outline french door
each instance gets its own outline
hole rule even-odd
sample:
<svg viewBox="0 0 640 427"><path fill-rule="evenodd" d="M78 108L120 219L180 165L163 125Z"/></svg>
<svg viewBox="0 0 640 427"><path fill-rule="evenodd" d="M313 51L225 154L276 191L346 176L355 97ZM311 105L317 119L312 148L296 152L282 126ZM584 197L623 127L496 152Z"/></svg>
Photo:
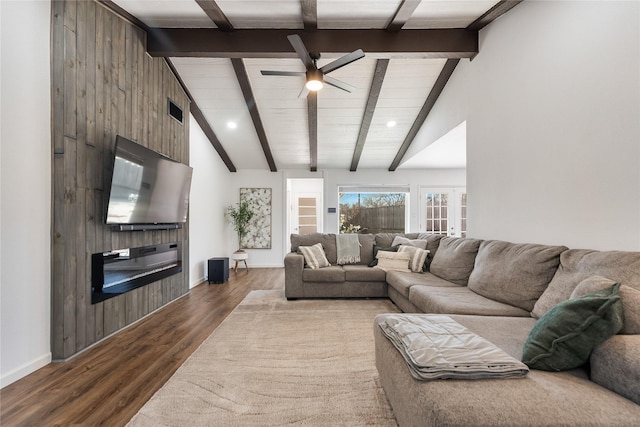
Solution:
<svg viewBox="0 0 640 427"><path fill-rule="evenodd" d="M444 188L420 187L420 210L419 208L420 221L419 225L421 231L435 234L439 234L458 237L466 237L467 202L466 189L458 187Z"/></svg>

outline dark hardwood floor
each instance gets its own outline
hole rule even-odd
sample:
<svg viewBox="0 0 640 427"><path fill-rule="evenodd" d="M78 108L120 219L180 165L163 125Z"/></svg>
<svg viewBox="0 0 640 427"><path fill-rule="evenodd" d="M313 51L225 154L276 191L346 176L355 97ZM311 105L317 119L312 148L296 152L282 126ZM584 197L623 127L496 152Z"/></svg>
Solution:
<svg viewBox="0 0 640 427"><path fill-rule="evenodd" d="M284 268L264 268L232 271L226 284L203 284L194 288L186 295L121 332L105 340L67 362L53 363L0 390L0 425L5 426L99 425L118 426L125 425L130 419L244 298L253 289L284 289Z"/></svg>

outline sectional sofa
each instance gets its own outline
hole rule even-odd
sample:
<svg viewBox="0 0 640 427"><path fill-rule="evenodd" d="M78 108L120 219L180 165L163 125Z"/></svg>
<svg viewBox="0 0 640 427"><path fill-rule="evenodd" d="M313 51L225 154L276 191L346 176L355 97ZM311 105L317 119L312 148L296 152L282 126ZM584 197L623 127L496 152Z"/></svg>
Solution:
<svg viewBox="0 0 640 427"><path fill-rule="evenodd" d="M591 352L587 363L577 368L558 372L533 369L522 379L447 380L419 381L413 378L403 357L382 332L380 326L389 315L379 315L374 322L376 363L382 385L400 426L519 426L523 425L640 426L640 252L600 251L572 249L562 246L511 243L502 241L444 237L426 234L395 234L359 235L360 261L354 264L337 265L335 234L291 235L292 252L285 256L285 291L287 298L388 297L408 316L428 317L433 314L445 314L474 333L486 339L518 360L522 358L525 343L539 318L546 319L573 298L578 289L619 283L624 317L622 329ZM429 254L422 272L386 271L369 266L374 260L374 249L393 247L392 243L400 235L408 246L408 240L425 240ZM330 267L310 269L299 252L299 246L310 246L321 242Z"/></svg>

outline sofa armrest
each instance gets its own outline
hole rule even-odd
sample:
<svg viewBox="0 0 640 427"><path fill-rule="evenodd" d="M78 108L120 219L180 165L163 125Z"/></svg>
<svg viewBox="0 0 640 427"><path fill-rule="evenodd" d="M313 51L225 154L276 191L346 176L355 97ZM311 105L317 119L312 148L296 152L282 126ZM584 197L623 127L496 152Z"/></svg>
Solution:
<svg viewBox="0 0 640 427"><path fill-rule="evenodd" d="M591 380L596 383L625 397L640 405L640 360L638 356L640 352L640 335L616 335L594 349L590 358L591 366Z"/></svg>
<svg viewBox="0 0 640 427"><path fill-rule="evenodd" d="M284 256L285 278L285 295L287 299L303 297L303 284L302 277L304 266L304 257L300 254L294 252L290 252Z"/></svg>

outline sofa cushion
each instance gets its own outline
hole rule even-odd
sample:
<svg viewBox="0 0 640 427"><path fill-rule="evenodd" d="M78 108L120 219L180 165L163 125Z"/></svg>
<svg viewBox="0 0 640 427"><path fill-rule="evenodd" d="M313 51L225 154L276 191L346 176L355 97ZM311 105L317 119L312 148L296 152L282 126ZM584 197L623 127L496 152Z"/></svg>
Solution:
<svg viewBox="0 0 640 427"><path fill-rule="evenodd" d="M425 313L458 314L472 314L492 316L500 316L529 317L529 312L520 308L486 298L475 293L466 287L461 286L451 287L442 287L422 286L416 285L409 288L409 300L418 308Z"/></svg>
<svg viewBox="0 0 640 427"><path fill-rule="evenodd" d="M409 298L409 289L415 285L419 285L441 287L458 287L460 286L436 276L428 272L421 274L416 274L404 272L391 271L387 273L386 280L388 284L400 293L404 298Z"/></svg>
<svg viewBox="0 0 640 427"><path fill-rule="evenodd" d="M342 266L330 266L320 269L316 269L304 268L302 276L303 281L308 282L345 282L345 273Z"/></svg>
<svg viewBox="0 0 640 427"><path fill-rule="evenodd" d="M601 252L592 250L570 249L562 253L560 257L560 264L556 273L545 291L537 301L532 312L533 316L538 318L557 304L568 299L575 288L582 280L594 275L601 275L624 285L640 290L640 252L610 251Z"/></svg>
<svg viewBox="0 0 640 427"><path fill-rule="evenodd" d="M535 324L524 346L522 359L530 368L551 371L558 371L577 368L587 362L593 349L618 332L622 327L622 306L618 292L620 284L615 284L609 288L585 295L579 298L562 302L543 315Z"/></svg>
<svg viewBox="0 0 640 427"><path fill-rule="evenodd" d="M378 233L374 234L374 244L380 247L390 247L393 245L391 245L395 236L399 235L403 235L404 234L394 233Z"/></svg>
<svg viewBox="0 0 640 427"><path fill-rule="evenodd" d="M551 246L536 244L517 244L503 241L491 240L485 240L480 245L468 283L469 288L475 292L486 297L531 311L555 274L560 261L560 254L569 248L562 246Z"/></svg>
<svg viewBox="0 0 640 427"><path fill-rule="evenodd" d="M319 243L309 246L301 246L298 248L304 257L306 264L312 269L317 269L330 266L330 265L326 257L321 243Z"/></svg>
<svg viewBox="0 0 640 427"><path fill-rule="evenodd" d="M623 326L620 332L622 334L640 334L640 291L622 284L619 289L619 293L622 304L623 312ZM604 277L595 275L583 280L579 283L571 294L570 299L577 298L586 294L610 287L616 282Z"/></svg>
<svg viewBox="0 0 640 427"><path fill-rule="evenodd" d="M377 256L378 251L380 251L397 252L399 247L399 246L384 247L380 247L376 245L373 245L373 259L368 265L369 267L373 267L377 265L378 261Z"/></svg>
<svg viewBox="0 0 640 427"><path fill-rule="evenodd" d="M640 291L625 285L620 285L620 293L623 310L623 326L620 332L622 334L640 334Z"/></svg>
<svg viewBox="0 0 640 427"><path fill-rule="evenodd" d="M640 405L640 356L640 335L615 335L594 349L590 357L591 375L592 381L629 399Z"/></svg>
<svg viewBox="0 0 640 427"><path fill-rule="evenodd" d="M427 240L427 245L426 249L430 252L427 258L426 265L426 270L424 271L429 271L430 265L436 252L437 252L441 239L446 236L440 234L424 233L420 233L417 238L423 240Z"/></svg>
<svg viewBox="0 0 640 427"><path fill-rule="evenodd" d="M421 248L409 245L401 244L397 252L404 252L409 253L411 257L409 261L409 267L412 272L417 273L422 273L425 268L425 264L429 251Z"/></svg>
<svg viewBox="0 0 640 427"><path fill-rule="evenodd" d="M291 234L290 238L291 244L291 252L298 252L299 246L310 246L317 243L321 243L328 261L331 264L335 265L337 262L337 255L335 235L336 234L314 233L302 235L298 234Z"/></svg>
<svg viewBox="0 0 640 427"><path fill-rule="evenodd" d="M378 260L378 264L372 268L377 268L385 271L403 271L410 272L408 265L409 265L410 254L406 253L389 252L385 251L379 251L377 255Z"/></svg>
<svg viewBox="0 0 640 427"><path fill-rule="evenodd" d="M386 273L382 270L362 265L344 265L342 267L345 273L345 281L356 282L361 281L374 282L376 281L385 282L386 278Z"/></svg>
<svg viewBox="0 0 640 427"><path fill-rule="evenodd" d="M476 239L463 238L443 237L440 241L438 249L430 265L430 271L437 276L463 286L467 285L469 277L474 267L475 260L481 241Z"/></svg>

